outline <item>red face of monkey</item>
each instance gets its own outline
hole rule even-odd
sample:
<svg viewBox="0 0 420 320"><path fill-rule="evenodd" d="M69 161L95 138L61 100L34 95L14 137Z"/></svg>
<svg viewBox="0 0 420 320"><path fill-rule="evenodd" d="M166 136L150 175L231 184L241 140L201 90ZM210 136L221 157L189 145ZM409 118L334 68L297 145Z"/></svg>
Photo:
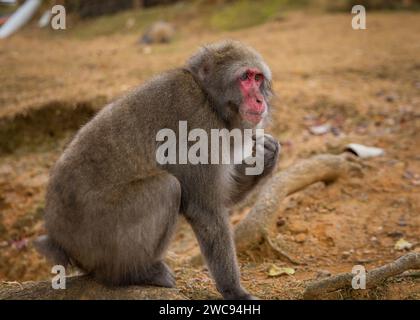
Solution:
<svg viewBox="0 0 420 320"><path fill-rule="evenodd" d="M243 102L240 108L240 113L242 117L245 121L249 122L255 125L261 121L265 115L267 108L267 104L263 95L260 88L264 80L264 76L262 72L255 68L251 68L244 71L239 78L239 85L241 92L243 96Z"/></svg>
<svg viewBox="0 0 420 320"><path fill-rule="evenodd" d="M247 128L253 128L265 124L265 119L269 113L269 101L272 97L271 82L271 72L268 66L259 54L251 48L243 45L238 42L229 40L217 44L209 45L204 47L196 54L191 57L187 63L187 70L191 72L195 79L206 94L211 105L220 117L227 123L232 126Z"/></svg>

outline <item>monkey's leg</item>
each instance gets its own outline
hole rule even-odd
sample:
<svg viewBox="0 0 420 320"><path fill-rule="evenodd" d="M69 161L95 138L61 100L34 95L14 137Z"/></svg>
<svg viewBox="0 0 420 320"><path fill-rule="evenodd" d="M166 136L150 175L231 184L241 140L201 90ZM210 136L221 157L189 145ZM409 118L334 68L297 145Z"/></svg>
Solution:
<svg viewBox="0 0 420 320"><path fill-rule="evenodd" d="M185 214L193 229L198 240L202 252L207 262L209 269L215 280L218 291L222 294L225 299L242 299L246 300L254 298L240 285L240 274L237 262L235 249L226 210L204 210L201 208L190 205Z"/></svg>
<svg viewBox="0 0 420 320"><path fill-rule="evenodd" d="M109 225L110 229L107 233L109 239L114 239L110 244L106 238L101 240L102 246L107 246L109 253L107 257L98 264L93 271L94 276L107 283L121 285L140 285L147 284L172 287L175 283L173 274L162 260L169 241L174 232L180 209L181 188L177 179L165 173L152 177L131 183L124 188L117 201L113 199L113 211L119 215L113 219L113 223ZM115 237L111 236L115 231Z"/></svg>
<svg viewBox="0 0 420 320"><path fill-rule="evenodd" d="M163 261L160 261L155 264L152 267L144 278L140 278L137 280L137 284L144 284L153 285L171 288L175 286L175 282L176 282L174 273L171 270Z"/></svg>

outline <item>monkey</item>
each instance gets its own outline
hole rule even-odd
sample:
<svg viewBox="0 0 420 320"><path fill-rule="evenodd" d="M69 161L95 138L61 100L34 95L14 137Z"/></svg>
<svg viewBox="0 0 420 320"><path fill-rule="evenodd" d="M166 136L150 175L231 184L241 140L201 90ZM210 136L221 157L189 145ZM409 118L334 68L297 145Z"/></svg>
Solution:
<svg viewBox="0 0 420 320"><path fill-rule="evenodd" d="M163 21L158 21L151 25L145 32L141 39L140 38L140 43L144 44L163 43L169 43L173 38L175 33L175 29L174 28L170 23Z"/></svg>
<svg viewBox="0 0 420 320"><path fill-rule="evenodd" d="M203 46L189 58L184 66L160 74L104 107L86 124L77 133L52 168L46 193L44 218L47 235L40 237L35 245L49 259L65 266L74 265L105 285L116 286L148 284L165 287L175 287L175 276L164 261L165 252L175 229L179 216L183 215L192 228L217 289L225 299L255 299L242 285L228 213L229 208L245 198L258 185L265 182L273 172L279 157L280 145L270 134L264 134L264 139L254 139L254 145L263 149L264 167L260 175L246 175L245 170L249 165L244 161L237 164L161 164L156 161L156 151L159 146L155 134L164 127L176 130L180 121L187 121L190 129L199 128L209 133L212 129L248 129L263 128L268 122L273 94L271 71L259 53L239 41L226 40Z"/></svg>

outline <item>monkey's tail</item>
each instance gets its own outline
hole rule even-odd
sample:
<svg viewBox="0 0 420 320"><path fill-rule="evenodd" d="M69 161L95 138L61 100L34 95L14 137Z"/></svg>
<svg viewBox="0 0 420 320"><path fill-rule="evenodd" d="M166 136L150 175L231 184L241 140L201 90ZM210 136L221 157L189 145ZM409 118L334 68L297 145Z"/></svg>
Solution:
<svg viewBox="0 0 420 320"><path fill-rule="evenodd" d="M49 260L56 264L62 265L66 268L68 265L72 264L70 259L66 253L59 244L58 244L47 235L43 235L34 240L34 245L38 252L45 256Z"/></svg>

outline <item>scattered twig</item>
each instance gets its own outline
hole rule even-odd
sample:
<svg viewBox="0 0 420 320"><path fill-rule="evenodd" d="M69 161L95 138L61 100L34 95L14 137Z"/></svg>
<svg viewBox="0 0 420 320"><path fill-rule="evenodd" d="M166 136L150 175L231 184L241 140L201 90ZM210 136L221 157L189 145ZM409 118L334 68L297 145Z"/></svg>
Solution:
<svg viewBox="0 0 420 320"><path fill-rule="evenodd" d="M409 253L388 264L372 270L366 273L366 288L372 288L389 278L400 274L407 270L420 269L420 253ZM311 282L306 288L304 292L304 299L313 299L322 295L342 289L347 288L351 288L353 275L352 273L345 273L320 280Z"/></svg>

